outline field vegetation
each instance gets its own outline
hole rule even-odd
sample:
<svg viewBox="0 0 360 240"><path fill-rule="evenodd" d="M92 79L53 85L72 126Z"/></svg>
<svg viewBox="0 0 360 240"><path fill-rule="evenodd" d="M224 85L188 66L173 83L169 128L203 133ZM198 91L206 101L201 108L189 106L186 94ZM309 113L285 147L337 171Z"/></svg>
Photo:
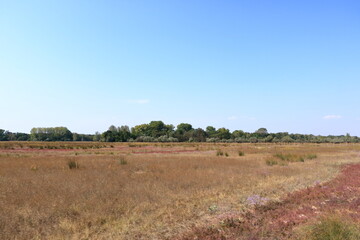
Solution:
<svg viewBox="0 0 360 240"><path fill-rule="evenodd" d="M360 162L360 144L321 144L227 143L123 143L83 142L0 142L0 239L169 239L178 238L185 233L202 226L231 225L226 219L233 219L260 205L279 200L288 193L325 182L334 178L344 164Z"/></svg>

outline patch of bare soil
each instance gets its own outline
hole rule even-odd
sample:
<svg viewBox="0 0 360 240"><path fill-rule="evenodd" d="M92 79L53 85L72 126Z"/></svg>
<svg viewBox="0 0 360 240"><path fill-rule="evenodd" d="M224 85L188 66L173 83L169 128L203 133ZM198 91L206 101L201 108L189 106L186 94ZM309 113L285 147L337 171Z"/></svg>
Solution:
<svg viewBox="0 0 360 240"><path fill-rule="evenodd" d="M293 239L295 227L308 222L313 221L319 216L330 213L337 213L344 214L355 221L360 222L360 164L353 164L344 167L339 175L331 181L301 190L287 195L280 202L269 202L263 205L256 205L255 208L238 216L222 219L217 226L205 227L197 227L177 238L178 239L186 240L201 239L205 240L226 239L246 239L250 240L283 239Z"/></svg>

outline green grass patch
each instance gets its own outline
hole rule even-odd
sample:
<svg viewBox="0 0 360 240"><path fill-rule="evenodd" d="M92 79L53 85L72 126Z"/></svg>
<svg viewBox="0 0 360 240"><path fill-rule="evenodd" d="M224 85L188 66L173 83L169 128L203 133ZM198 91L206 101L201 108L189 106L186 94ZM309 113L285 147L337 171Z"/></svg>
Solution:
<svg viewBox="0 0 360 240"><path fill-rule="evenodd" d="M300 239L313 240L360 240L360 227L356 224L350 220L336 215L329 215L331 216L322 217L318 223L309 226L303 229Z"/></svg>

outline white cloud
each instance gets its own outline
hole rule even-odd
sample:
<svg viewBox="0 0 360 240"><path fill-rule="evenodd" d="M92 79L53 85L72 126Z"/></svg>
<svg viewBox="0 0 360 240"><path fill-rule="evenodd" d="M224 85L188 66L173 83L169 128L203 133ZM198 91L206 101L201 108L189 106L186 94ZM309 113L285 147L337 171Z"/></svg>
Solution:
<svg viewBox="0 0 360 240"><path fill-rule="evenodd" d="M137 99L135 100L131 100L127 101L130 103L141 104L146 104L150 102L150 100L146 99Z"/></svg>
<svg viewBox="0 0 360 240"><path fill-rule="evenodd" d="M343 117L340 115L325 115L327 116L323 116L323 119L327 120L336 119L340 119Z"/></svg>

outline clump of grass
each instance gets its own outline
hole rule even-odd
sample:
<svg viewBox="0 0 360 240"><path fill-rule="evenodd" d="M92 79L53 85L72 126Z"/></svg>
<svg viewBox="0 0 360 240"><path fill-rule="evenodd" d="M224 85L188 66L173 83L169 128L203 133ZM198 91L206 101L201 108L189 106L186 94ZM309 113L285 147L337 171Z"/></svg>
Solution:
<svg viewBox="0 0 360 240"><path fill-rule="evenodd" d="M242 151L239 151L238 154L240 156L244 156L246 154Z"/></svg>
<svg viewBox="0 0 360 240"><path fill-rule="evenodd" d="M218 206L215 204L210 206L209 206L208 210L212 213L216 212L218 210Z"/></svg>
<svg viewBox="0 0 360 240"><path fill-rule="evenodd" d="M271 158L267 159L265 160L267 161L265 161L268 166L271 166L279 164L277 163L279 162L275 159Z"/></svg>
<svg viewBox="0 0 360 240"><path fill-rule="evenodd" d="M130 144L127 146L132 147L142 147L146 145L136 144Z"/></svg>
<svg viewBox="0 0 360 240"><path fill-rule="evenodd" d="M338 216L327 216L322 218L320 222L309 227L307 231L306 230L301 239L314 240L356 240L360 239L360 229L358 225L348 220Z"/></svg>
<svg viewBox="0 0 360 240"><path fill-rule="evenodd" d="M278 153L273 155L274 157L280 159L281 161L290 162L304 162L305 160L303 156L296 155L294 154L289 154L291 153L288 154Z"/></svg>
<svg viewBox="0 0 360 240"><path fill-rule="evenodd" d="M73 160L69 160L68 163L69 170L70 169L78 169L79 167L79 166L78 162Z"/></svg>
<svg viewBox="0 0 360 240"><path fill-rule="evenodd" d="M216 156L223 156L224 155L223 151L219 150L217 150Z"/></svg>
<svg viewBox="0 0 360 240"><path fill-rule="evenodd" d="M317 158L317 155L315 154L308 154L306 157L306 159L310 159L309 160Z"/></svg>
<svg viewBox="0 0 360 240"><path fill-rule="evenodd" d="M33 171L37 171L38 170L38 166L36 165L32 165L30 169Z"/></svg>
<svg viewBox="0 0 360 240"><path fill-rule="evenodd" d="M121 165L127 165L128 163L125 157L126 156L120 156L119 163Z"/></svg>

